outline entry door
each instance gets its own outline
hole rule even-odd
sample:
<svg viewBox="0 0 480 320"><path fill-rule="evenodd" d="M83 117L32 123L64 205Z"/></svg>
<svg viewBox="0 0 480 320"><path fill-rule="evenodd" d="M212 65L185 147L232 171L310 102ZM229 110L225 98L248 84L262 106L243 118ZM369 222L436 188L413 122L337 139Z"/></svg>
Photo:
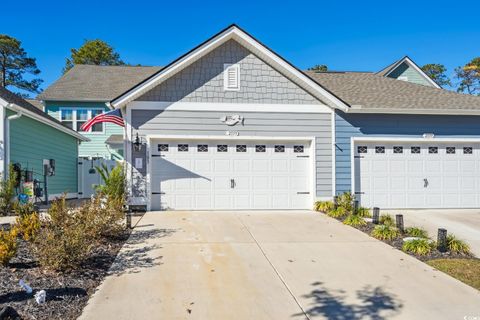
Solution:
<svg viewBox="0 0 480 320"><path fill-rule="evenodd" d="M312 197L310 145L308 141L234 141L190 141L158 140L152 142L151 157L151 210L200 210L265 209L306 209L311 207Z"/></svg>
<svg viewBox="0 0 480 320"><path fill-rule="evenodd" d="M380 142L376 143L356 143L355 148L355 191L363 206L387 208L476 208L480 207L479 193L480 189L480 149L478 144L466 143L391 143Z"/></svg>

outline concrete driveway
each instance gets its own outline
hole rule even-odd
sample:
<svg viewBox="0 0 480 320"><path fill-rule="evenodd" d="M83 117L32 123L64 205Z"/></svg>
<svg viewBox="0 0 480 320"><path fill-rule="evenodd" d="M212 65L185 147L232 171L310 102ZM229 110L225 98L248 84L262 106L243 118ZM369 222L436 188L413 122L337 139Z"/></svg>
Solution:
<svg viewBox="0 0 480 320"><path fill-rule="evenodd" d="M148 212L138 225L112 268L112 273L103 283L87 305L80 319L307 319L462 319L466 316L480 316L480 292L356 230L318 213L298 212Z"/></svg>
<svg viewBox="0 0 480 320"><path fill-rule="evenodd" d="M435 239L439 228L446 228L448 232L453 234L459 238L466 241L470 246L473 253L478 257L480 257L480 209L426 209L424 210L392 210L388 213L395 214L400 213L404 215L404 220L405 226L420 226L426 229L429 233L431 237Z"/></svg>

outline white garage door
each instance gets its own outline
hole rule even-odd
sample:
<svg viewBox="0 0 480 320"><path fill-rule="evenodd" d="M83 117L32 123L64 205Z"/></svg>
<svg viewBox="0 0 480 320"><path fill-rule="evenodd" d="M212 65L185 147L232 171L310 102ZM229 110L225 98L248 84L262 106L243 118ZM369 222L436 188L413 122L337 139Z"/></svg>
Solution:
<svg viewBox="0 0 480 320"><path fill-rule="evenodd" d="M370 143L356 142L355 147L355 190L360 199L362 205L368 207L395 208L480 208L480 145L471 143L386 143L382 142Z"/></svg>
<svg viewBox="0 0 480 320"><path fill-rule="evenodd" d="M176 141L156 140L151 143L151 189L152 193L151 210L158 210L263 209L306 209L311 207L312 198L311 191L311 172L310 143L305 141L294 142L242 141Z"/></svg>

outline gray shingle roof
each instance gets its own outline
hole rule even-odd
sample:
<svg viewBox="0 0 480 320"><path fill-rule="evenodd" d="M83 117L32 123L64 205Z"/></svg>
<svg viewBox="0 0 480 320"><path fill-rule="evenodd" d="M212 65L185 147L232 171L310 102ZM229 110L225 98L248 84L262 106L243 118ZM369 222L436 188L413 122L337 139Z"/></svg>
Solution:
<svg viewBox="0 0 480 320"><path fill-rule="evenodd" d="M26 101L34 106L40 110L43 111L43 105L41 101L40 100L32 99L26 99Z"/></svg>
<svg viewBox="0 0 480 320"><path fill-rule="evenodd" d="M30 112L42 117L51 123L56 123L54 124L60 125L64 128L63 130L76 137L86 141L88 139L82 136L75 131L63 125L60 121L56 119L39 109L35 106L19 96L0 86L0 97L7 102L15 105Z"/></svg>
<svg viewBox="0 0 480 320"><path fill-rule="evenodd" d="M318 73L307 71L305 72L320 84L332 92L351 106L358 105L366 109L383 109L411 111L430 111L434 112L449 111L480 111L480 97L452 92L447 90L430 87L397 80L370 73L352 73L348 72L340 73Z"/></svg>
<svg viewBox="0 0 480 320"><path fill-rule="evenodd" d="M36 98L40 100L71 101L97 101L106 102L111 100L161 69L161 67L125 66L107 66L85 65L76 65Z"/></svg>

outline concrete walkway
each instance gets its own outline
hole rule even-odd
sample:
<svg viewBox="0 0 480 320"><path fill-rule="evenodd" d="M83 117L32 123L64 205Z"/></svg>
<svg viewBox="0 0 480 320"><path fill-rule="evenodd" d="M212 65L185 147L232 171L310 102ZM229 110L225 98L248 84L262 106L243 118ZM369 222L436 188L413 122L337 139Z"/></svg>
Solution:
<svg viewBox="0 0 480 320"><path fill-rule="evenodd" d="M80 319L309 319L462 319L466 316L480 316L480 292L356 230L318 213L301 212L167 212L147 213L140 222L112 268L112 272L89 302Z"/></svg>
<svg viewBox="0 0 480 320"><path fill-rule="evenodd" d="M473 253L480 258L480 209L429 209L427 210L390 210L389 213L394 214L400 213L404 215L404 220L405 226L417 226L425 228L433 239L436 239L438 228L446 228L448 233L454 234L456 237L465 241L469 244Z"/></svg>

